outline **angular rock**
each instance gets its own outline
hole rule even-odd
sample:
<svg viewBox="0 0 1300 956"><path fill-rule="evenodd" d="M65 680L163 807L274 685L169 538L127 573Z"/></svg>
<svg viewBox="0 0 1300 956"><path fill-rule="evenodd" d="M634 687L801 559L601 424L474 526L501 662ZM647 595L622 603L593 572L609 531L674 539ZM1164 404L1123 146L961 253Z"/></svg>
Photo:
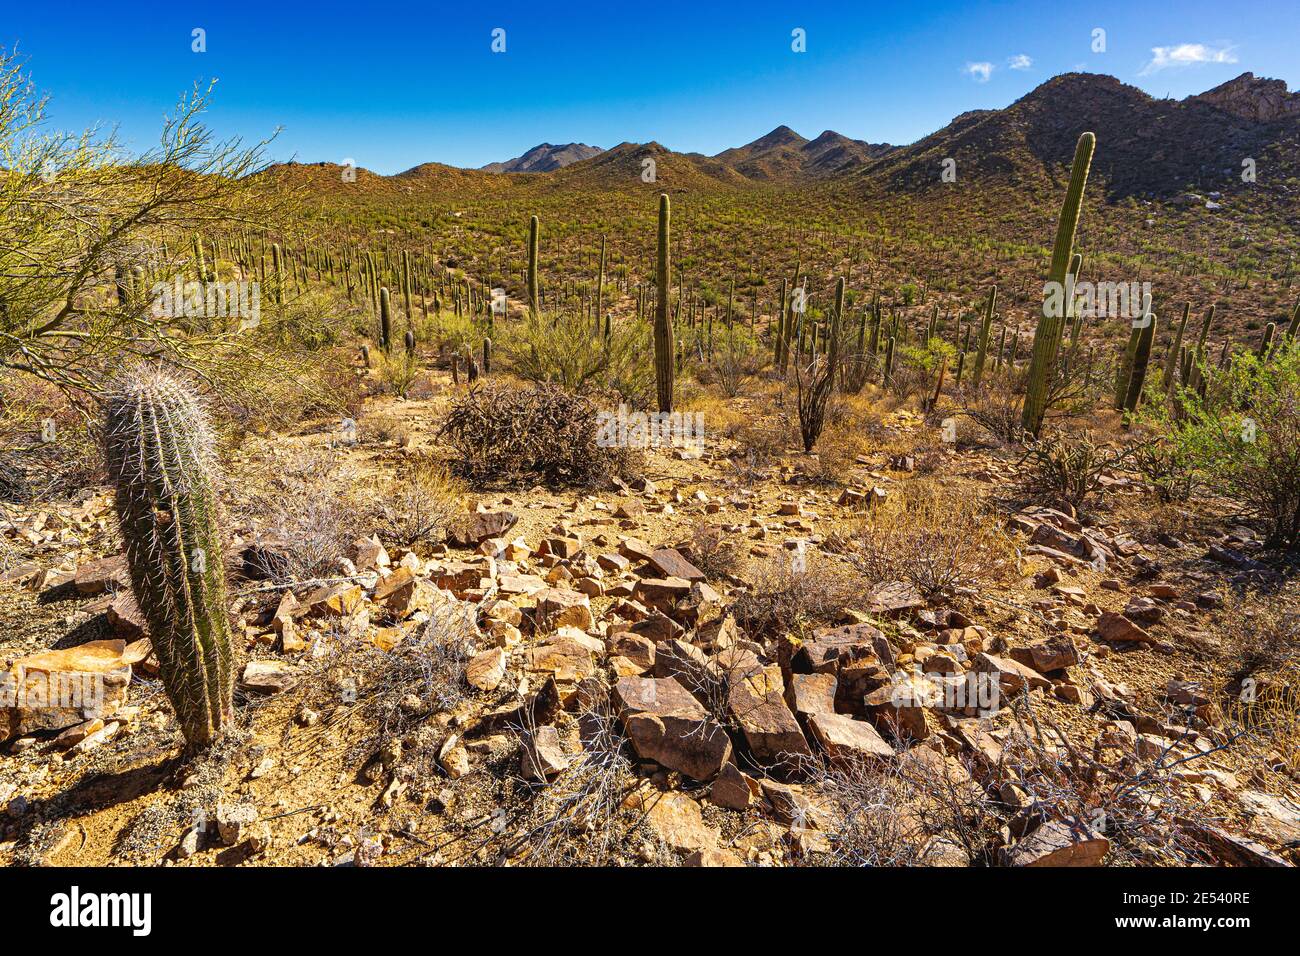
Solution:
<svg viewBox="0 0 1300 956"><path fill-rule="evenodd" d="M450 544L465 547L473 547L490 538L502 537L512 529L518 521L518 517L509 511L489 512L484 511L457 517L450 522L447 531L447 539Z"/></svg>
<svg viewBox="0 0 1300 956"><path fill-rule="evenodd" d="M466 666L466 680L472 686L489 693L497 688L506 675L507 657L505 650L501 648L491 648L472 657Z"/></svg>
<svg viewBox="0 0 1300 956"><path fill-rule="evenodd" d="M784 687L778 666L772 665L729 684L728 713L741 729L754 759L767 766L788 763L811 754L806 738L784 699Z"/></svg>
<svg viewBox="0 0 1300 956"><path fill-rule="evenodd" d="M1054 820L1045 823L1019 842L1003 850L1003 864L1009 866L1054 866L1084 867L1099 866L1110 848L1109 840L1095 833L1083 823Z"/></svg>
<svg viewBox="0 0 1300 956"><path fill-rule="evenodd" d="M614 686L613 695L621 719L638 755L701 781L711 779L727 761L731 753L731 742L724 728L712 719L696 699L674 678L646 678L624 677Z"/></svg>
<svg viewBox="0 0 1300 956"><path fill-rule="evenodd" d="M843 715L823 712L808 715L807 722L813 736L834 762L842 764L871 759L894 759L895 751L880 735L870 723Z"/></svg>

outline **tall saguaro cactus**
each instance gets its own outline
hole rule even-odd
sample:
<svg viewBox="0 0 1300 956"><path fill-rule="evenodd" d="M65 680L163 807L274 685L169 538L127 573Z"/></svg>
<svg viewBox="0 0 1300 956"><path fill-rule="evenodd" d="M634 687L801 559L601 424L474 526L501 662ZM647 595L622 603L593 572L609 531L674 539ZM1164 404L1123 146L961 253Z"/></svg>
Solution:
<svg viewBox="0 0 1300 956"><path fill-rule="evenodd" d="M674 376L673 360L674 352L674 333L669 312L670 280L670 240L671 218L669 195L661 193L659 200L658 241L656 271L656 282L657 286L654 325L655 364L658 404L660 412L671 412L673 408Z"/></svg>
<svg viewBox="0 0 1300 956"><path fill-rule="evenodd" d="M1059 315L1044 315L1038 322L1034 337L1027 388L1022 414L1022 428L1031 434L1038 435L1048 408L1049 393L1055 373L1060 339L1066 319L1063 296ZM1086 131L1079 136L1071 169L1071 177L1059 218L1048 281L1064 289L1072 260L1074 239L1079 220L1082 200L1095 147L1095 134Z"/></svg>
<svg viewBox="0 0 1300 956"><path fill-rule="evenodd" d="M977 388L984 373L992 325L996 307L997 297L997 288L995 284L990 290L978 338L978 350L975 363L972 372L972 384Z"/></svg>
<svg viewBox="0 0 1300 956"><path fill-rule="evenodd" d="M134 594L145 619L167 694L188 744L202 747L216 739L233 719L233 651L227 607L212 432L205 413L191 393L173 378L157 371L142 371L125 378L108 400L105 438L108 473L116 489L115 502Z"/></svg>
<svg viewBox="0 0 1300 956"><path fill-rule="evenodd" d="M539 221L537 216L533 214L530 218L528 246L528 262L527 281L529 316L535 318L540 310L538 276Z"/></svg>

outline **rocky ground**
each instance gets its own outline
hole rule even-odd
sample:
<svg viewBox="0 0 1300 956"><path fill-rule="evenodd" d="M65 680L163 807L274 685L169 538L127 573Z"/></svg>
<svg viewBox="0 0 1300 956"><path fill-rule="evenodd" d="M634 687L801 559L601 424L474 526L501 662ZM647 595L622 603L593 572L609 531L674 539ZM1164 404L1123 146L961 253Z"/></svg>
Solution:
<svg viewBox="0 0 1300 956"><path fill-rule="evenodd" d="M12 557L0 580L0 657L14 674L90 675L106 689L101 708L0 708L0 863L116 865L689 864L912 863L940 866L1189 863L1293 866L1300 846L1300 792L1294 736L1242 716L1243 687L1226 646L1240 608L1225 598L1234 584L1281 582L1251 531L1188 514L1174 531L1150 521L1143 487L1127 476L1109 477L1109 510L1083 521L1062 511L1018 503L1003 508L1008 554L998 586L925 599L908 580L866 585L843 532L919 480L988 495L1012 483L1020 466L1007 449L934 445L935 426L904 410L883 417L881 441L832 485L807 480L807 457L791 452L759 479L741 479L732 438L710 433L702 454L652 449L636 480L602 491L476 491L441 545L406 552L376 534L360 537L336 572L291 586L269 582L251 566L275 562L275 545L249 523L236 528L231 599L244 649L238 692L239 730L217 752L186 759L124 572L108 490L91 489L74 500L11 509L4 539ZM269 445L322 449L361 473L382 473L411 449L429 446L452 383L439 376L423 400L373 399L360 421L362 440L341 440L336 422L318 422L295 435L248 439L235 457L254 463ZM368 435L368 420L400 420L399 438ZM1261 671L1249 693L1288 691ZM991 700L954 696L975 687L997 689Z"/></svg>

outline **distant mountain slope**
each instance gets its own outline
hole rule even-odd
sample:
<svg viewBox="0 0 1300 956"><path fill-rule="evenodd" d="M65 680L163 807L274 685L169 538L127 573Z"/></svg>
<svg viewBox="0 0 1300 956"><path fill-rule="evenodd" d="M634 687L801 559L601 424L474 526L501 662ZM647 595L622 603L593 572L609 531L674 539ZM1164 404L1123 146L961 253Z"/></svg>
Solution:
<svg viewBox="0 0 1300 956"><path fill-rule="evenodd" d="M725 150L717 154L713 158L732 167L748 178L760 180L785 179L807 176L825 176L868 164L894 148L886 144L873 144L849 138L828 129L813 140L808 140L787 126L780 126L763 136L746 145Z"/></svg>
<svg viewBox="0 0 1300 956"><path fill-rule="evenodd" d="M914 144L889 152L861 174L863 182L879 188L910 190L942 188L941 173L945 159L955 159L958 183L993 177L1030 187L1054 180L1062 163L1068 163L1080 131L1093 130L1099 146L1091 169L1111 199L1129 196L1167 198L1189 189L1226 191L1244 186L1240 175L1246 158L1255 159L1258 188L1285 193L1296 188L1300 167L1300 95L1287 93L1280 81L1258 80L1248 73L1209 92L1178 101L1157 99L1108 75L1069 73L1047 81L1003 110L969 112Z"/></svg>
<svg viewBox="0 0 1300 956"><path fill-rule="evenodd" d="M494 173L533 172L549 172L592 157L604 152L600 148L580 143L572 143L561 145L542 143L527 151L523 155L507 161L490 163L480 168L484 171Z"/></svg>

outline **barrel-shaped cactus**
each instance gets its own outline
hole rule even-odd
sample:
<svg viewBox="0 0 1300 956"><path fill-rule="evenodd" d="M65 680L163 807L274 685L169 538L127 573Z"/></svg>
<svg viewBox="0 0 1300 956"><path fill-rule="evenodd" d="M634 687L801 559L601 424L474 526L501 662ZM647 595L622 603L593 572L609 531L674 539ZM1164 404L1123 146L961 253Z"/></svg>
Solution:
<svg viewBox="0 0 1300 956"><path fill-rule="evenodd" d="M227 604L214 442L207 416L198 401L180 382L159 371L143 370L124 377L108 398L105 434L107 469L116 490L115 502L133 591L147 626L166 692L189 746L209 745L232 723L234 658Z"/></svg>
<svg viewBox="0 0 1300 956"><path fill-rule="evenodd" d="M1034 336L1026 394L1022 411L1022 426L1027 433L1038 435L1047 411L1050 391L1055 374L1060 340L1066 318L1066 311L1063 307L1058 315L1045 315L1040 318ZM1060 214L1048 281L1064 289L1074 253L1073 244L1079 220L1083 196L1095 146L1095 134L1086 131L1079 136L1071 169L1071 177Z"/></svg>
<svg viewBox="0 0 1300 956"><path fill-rule="evenodd" d="M657 296L655 306L654 331L655 365L658 404L660 412L671 412L673 408L674 376L673 358L674 354L674 332L669 312L671 211L669 196L662 192L659 201L658 235L656 271Z"/></svg>

